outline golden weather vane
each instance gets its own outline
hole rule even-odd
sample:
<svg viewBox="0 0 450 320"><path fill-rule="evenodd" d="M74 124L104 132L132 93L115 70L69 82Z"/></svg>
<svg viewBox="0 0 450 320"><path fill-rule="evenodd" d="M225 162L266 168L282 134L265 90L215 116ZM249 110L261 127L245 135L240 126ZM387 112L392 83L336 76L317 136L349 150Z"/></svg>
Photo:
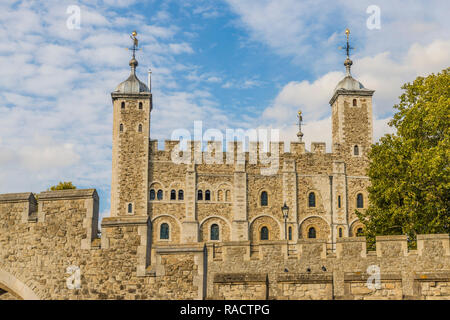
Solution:
<svg viewBox="0 0 450 320"><path fill-rule="evenodd" d="M133 47L128 49L133 51L133 58L135 58L135 52L141 50L138 47L139 42L136 36L138 35L136 31L133 31L130 37L133 41Z"/></svg>
<svg viewBox="0 0 450 320"><path fill-rule="evenodd" d="M356 48L350 46L349 43L349 39L350 31L347 27L345 31L345 32L347 40L346 45L345 47L340 46L337 48L341 49L345 49L346 51L347 57L348 59L350 55L350 51Z"/></svg>

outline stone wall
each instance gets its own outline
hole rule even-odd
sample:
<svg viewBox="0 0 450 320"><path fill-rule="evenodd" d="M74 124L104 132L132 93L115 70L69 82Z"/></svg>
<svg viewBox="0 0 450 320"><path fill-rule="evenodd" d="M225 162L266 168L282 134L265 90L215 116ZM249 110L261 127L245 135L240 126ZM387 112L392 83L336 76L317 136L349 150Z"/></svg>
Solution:
<svg viewBox="0 0 450 320"><path fill-rule="evenodd" d="M38 195L39 201L30 193L0 195L0 299L251 299L450 299L450 250L449 235L418 235L417 250L408 250L405 236L377 237L376 251L367 251L365 239L359 237L337 239L336 250L327 250L327 239L315 239L288 241L277 240L259 241L211 241L180 244L154 242L152 235L153 224L150 217L128 216L103 218L101 237L97 232L98 210L98 197L95 189L45 192ZM368 266L376 266L380 271L380 289L369 289L366 284L370 276ZM80 273L80 288L72 288L68 284L77 284L71 280L77 267Z"/></svg>
<svg viewBox="0 0 450 320"><path fill-rule="evenodd" d="M261 223L261 218L265 217L271 240L285 240L284 218L280 208L286 203L290 209L287 221L287 231L290 227L291 240L307 238L307 229L313 225L319 237L327 240L331 247L339 236L356 236L355 230L361 227L354 210L365 210L368 205L367 188L370 182L366 176L348 176L347 169L355 163L347 163L341 159L339 154L326 153L324 143L312 143L310 152L306 151L304 143L291 143L290 150L285 151L283 146L272 146L272 150L281 152L277 157L269 154L279 161L278 168L268 175L263 174L266 164L256 161L249 152L244 152L240 161L237 154L242 148L242 144L238 142L231 144L221 157L222 163L204 163L212 156L205 152L200 152L199 141L188 141L187 150L198 150L187 155L188 164L174 162L172 158L174 150L179 149L179 141L166 140L164 146L164 150L159 150L157 141L150 141L149 191L156 193L161 190L163 199L155 197L149 201L149 214L152 220L170 216L175 224L183 225L180 228L173 226L172 244L194 241L205 241L203 224L211 218L221 219L217 222L225 233L220 240L246 241L250 239L256 240L255 226ZM256 150L256 158L265 153L263 146L259 144L250 144L250 148ZM359 193L363 194L364 208L356 208L356 198ZM261 205L261 192L266 192L268 196L268 206ZM309 196L312 192L315 196L315 206L309 204ZM203 199L198 199L198 191L202 191ZM227 160L230 153L234 155L231 162ZM175 200L170 197L173 190L176 194ZM210 195L210 200L204 199L207 191ZM178 194L181 190L184 196L181 200ZM361 167L361 162L354 165ZM363 167L368 166L365 161Z"/></svg>

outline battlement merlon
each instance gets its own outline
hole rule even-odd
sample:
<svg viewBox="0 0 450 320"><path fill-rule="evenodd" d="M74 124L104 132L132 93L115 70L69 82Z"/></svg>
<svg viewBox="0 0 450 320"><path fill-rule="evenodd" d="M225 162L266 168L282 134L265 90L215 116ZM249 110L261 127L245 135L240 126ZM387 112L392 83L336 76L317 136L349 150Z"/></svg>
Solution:
<svg viewBox="0 0 450 320"><path fill-rule="evenodd" d="M274 151L278 149L278 155L283 155L290 156L301 155L307 153L304 142L290 142L288 149L285 153L285 145L284 141L276 142L270 141L270 149L262 141L250 141L245 148L243 141L232 141L227 143L227 147L223 149L223 145L222 141L207 141L203 142L190 140L186 141L184 147L180 140L164 140L164 150L158 150L159 145L158 140L150 140L150 151L154 154L161 152L165 153L169 156L173 151L188 152L200 154L204 157L211 153L223 152L232 158L234 153L234 159L238 159L237 155L243 155L239 157L248 159L251 154L255 155L264 154L271 154L275 155ZM311 142L311 153L320 154L326 154L326 142Z"/></svg>
<svg viewBox="0 0 450 320"><path fill-rule="evenodd" d="M47 216L51 215L51 221L60 220L62 221L57 223L67 223L67 229L74 228L79 228L85 231L80 245L81 249L91 249L91 243L97 236L98 230L99 208L99 198L95 189L72 189L68 190L46 191L37 195L37 201L32 193L8 194L0 195L0 211L11 214L11 205L23 205L21 223L31 223L46 224ZM80 226L67 221L73 221L70 219L79 219L83 222ZM76 232L81 236L82 232Z"/></svg>
<svg viewBox="0 0 450 320"><path fill-rule="evenodd" d="M37 200L31 192L25 193L18 193L0 194L0 204L17 204L23 206L22 216L21 220L23 224L31 220L35 220L35 216L38 210L37 205Z"/></svg>

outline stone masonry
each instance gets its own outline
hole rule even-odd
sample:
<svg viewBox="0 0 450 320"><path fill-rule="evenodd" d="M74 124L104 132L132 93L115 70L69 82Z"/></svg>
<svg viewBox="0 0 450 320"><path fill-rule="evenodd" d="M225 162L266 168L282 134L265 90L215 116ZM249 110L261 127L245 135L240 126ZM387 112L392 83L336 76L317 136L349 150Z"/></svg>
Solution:
<svg viewBox="0 0 450 320"><path fill-rule="evenodd" d="M99 199L95 189L42 192L35 197L32 193L0 194L0 299L359 299L450 299L450 258L449 235L418 235L417 250L408 250L405 236L377 237L376 251L367 251L365 239L358 236L364 227L354 212L366 210L368 203L368 153L372 144L372 90L366 89L350 75L350 65L346 59L347 75L337 86L330 101L332 112L332 153L327 153L325 143L313 142L309 149L301 142L292 142L286 152L283 143L272 143L265 151L263 143L251 143L245 153L241 142L231 142L223 154L221 141L208 141L204 147L201 141L189 141L183 150L178 141L166 140L163 150L150 137L150 122L153 105L151 92L136 76L137 60L130 60L131 74L112 94L113 112L111 214L103 219L99 230ZM367 286L373 268L379 270L379 288ZM285 204L290 208L286 220L281 209Z"/></svg>

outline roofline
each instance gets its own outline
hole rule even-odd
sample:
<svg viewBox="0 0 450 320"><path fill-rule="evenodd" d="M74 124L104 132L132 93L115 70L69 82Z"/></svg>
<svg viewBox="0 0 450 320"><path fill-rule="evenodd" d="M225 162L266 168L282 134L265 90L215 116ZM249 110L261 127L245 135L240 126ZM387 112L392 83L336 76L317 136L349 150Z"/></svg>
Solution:
<svg viewBox="0 0 450 320"><path fill-rule="evenodd" d="M112 91L111 96L113 100L120 98L140 98L138 99L146 98L151 99L152 95L153 94L149 92L135 93L127 93L113 92Z"/></svg>
<svg viewBox="0 0 450 320"><path fill-rule="evenodd" d="M375 91L375 90L364 89L360 90L351 90L339 89L335 91L332 97L329 102L330 105L332 106L335 101L339 95L351 95L368 96L372 96Z"/></svg>

